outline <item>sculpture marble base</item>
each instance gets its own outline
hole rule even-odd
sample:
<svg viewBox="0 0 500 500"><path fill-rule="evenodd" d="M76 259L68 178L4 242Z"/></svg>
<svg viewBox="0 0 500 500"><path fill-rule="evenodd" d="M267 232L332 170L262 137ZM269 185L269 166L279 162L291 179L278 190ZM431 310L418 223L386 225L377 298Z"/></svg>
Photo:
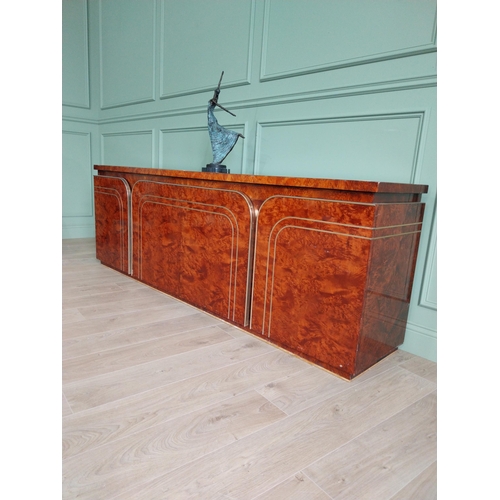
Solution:
<svg viewBox="0 0 500 500"><path fill-rule="evenodd" d="M207 166L202 168L202 172L207 172L226 173L230 173L230 170L224 165L222 165L214 163L211 163L206 165Z"/></svg>

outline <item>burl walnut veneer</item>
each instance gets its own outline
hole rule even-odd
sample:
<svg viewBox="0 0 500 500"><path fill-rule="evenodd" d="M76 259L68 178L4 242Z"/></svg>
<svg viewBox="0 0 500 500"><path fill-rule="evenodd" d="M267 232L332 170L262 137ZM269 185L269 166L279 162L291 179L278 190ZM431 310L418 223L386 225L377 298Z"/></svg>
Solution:
<svg viewBox="0 0 500 500"><path fill-rule="evenodd" d="M424 207L420 200L427 187L423 185L193 172L96 165L95 190L97 258L104 264L238 326L347 379L351 379L396 349L404 339Z"/></svg>

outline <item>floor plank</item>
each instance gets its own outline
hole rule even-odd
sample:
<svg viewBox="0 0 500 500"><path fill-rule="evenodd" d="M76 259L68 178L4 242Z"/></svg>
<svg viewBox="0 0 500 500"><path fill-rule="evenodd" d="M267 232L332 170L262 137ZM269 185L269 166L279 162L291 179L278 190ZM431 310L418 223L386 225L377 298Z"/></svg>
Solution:
<svg viewBox="0 0 500 500"><path fill-rule="evenodd" d="M88 319L84 322L81 321L74 324L63 325L63 339L67 339L87 335L90 333L96 334L134 326L139 326L190 314L194 311L192 307L175 301L164 305L138 311L124 312L118 315L112 315L103 317Z"/></svg>
<svg viewBox="0 0 500 500"><path fill-rule="evenodd" d="M287 480L255 498L255 500L331 500L331 497L322 490L304 474L299 472Z"/></svg>
<svg viewBox="0 0 500 500"><path fill-rule="evenodd" d="M63 467L63 495L67 497L77 494L80 499L110 498L118 493L125 491L138 482L142 482L183 465L252 434L261 428L284 418L285 414L256 392L250 391L243 394L166 423L157 425L132 435L126 440L122 439L66 460Z"/></svg>
<svg viewBox="0 0 500 500"><path fill-rule="evenodd" d="M169 357L168 360L162 359L119 370L108 374L100 375L63 385L64 392L73 411L75 412L97 406L145 391L199 375L221 367L230 365L242 360L252 358L272 350L270 346L259 340L247 339L233 339L222 344L204 347L196 352L188 352Z"/></svg>
<svg viewBox="0 0 500 500"><path fill-rule="evenodd" d="M428 360L418 357L412 359L401 364L402 367L408 370L433 382L437 383L437 364Z"/></svg>
<svg viewBox="0 0 500 500"><path fill-rule="evenodd" d="M71 408L68 403L64 394L63 392L62 395L62 415L63 417L67 416L72 415L73 412L72 412Z"/></svg>
<svg viewBox="0 0 500 500"><path fill-rule="evenodd" d="M435 461L421 473L404 487L389 500L406 500L410 499L429 500L433 500L437 499L437 461Z"/></svg>
<svg viewBox="0 0 500 500"><path fill-rule="evenodd" d="M116 314L124 310L130 310L130 307L136 307L141 308L142 304L148 304L148 301L155 305L163 305L167 303L178 302L172 298L156 292L148 287L144 287L136 289L125 289L117 285L114 285L117 289L109 291L109 288L113 285L108 285L108 291L100 291L99 297L90 294L86 296L69 297L63 298L63 305L65 308L78 307L84 317L89 318L112 314Z"/></svg>
<svg viewBox="0 0 500 500"><path fill-rule="evenodd" d="M193 351L199 348L234 340L230 335L216 326L210 326L171 335L144 342L139 342L126 346L69 359L63 361L63 383L67 383L113 372L138 365L158 360L186 352Z"/></svg>
<svg viewBox="0 0 500 500"><path fill-rule="evenodd" d="M162 321L144 324L134 327L109 331L63 340L63 359L102 352L156 339L175 334L186 332L204 327L215 325L221 326L219 321L195 310L185 308L181 304L174 308L170 309L171 317ZM226 332L234 338L230 331Z"/></svg>
<svg viewBox="0 0 500 500"><path fill-rule="evenodd" d="M397 367L369 380L366 384L348 388L340 394L267 427L222 449L187 464L150 482L131 489L126 495L141 500L154 500L166 498L209 499L224 495L239 499L251 499L278 485L294 474L382 422L433 391L435 384ZM116 498L125 499L125 495L120 495Z"/></svg>
<svg viewBox="0 0 500 500"><path fill-rule="evenodd" d="M63 457L65 458L145 429L152 426L206 407L213 403L220 402L253 389L269 379L279 378L304 369L304 363L295 357L280 351L272 351L250 359L184 380L168 385L168 392L164 387L148 390L122 400L77 413L63 420Z"/></svg>
<svg viewBox="0 0 500 500"><path fill-rule="evenodd" d="M309 477L333 498L341 500L348 500L355 498L361 500L382 500L390 498L407 484L419 473L423 471L436 460L436 395L434 391L388 419L320 460L305 470L305 474ZM411 419L412 427L407 425Z"/></svg>
<svg viewBox="0 0 500 500"><path fill-rule="evenodd" d="M334 395L346 390L347 386L345 381L315 367L309 366L307 369L297 374L293 374L284 379L272 382L264 386L257 389L257 391L267 398L288 415L292 415L297 412L314 405Z"/></svg>

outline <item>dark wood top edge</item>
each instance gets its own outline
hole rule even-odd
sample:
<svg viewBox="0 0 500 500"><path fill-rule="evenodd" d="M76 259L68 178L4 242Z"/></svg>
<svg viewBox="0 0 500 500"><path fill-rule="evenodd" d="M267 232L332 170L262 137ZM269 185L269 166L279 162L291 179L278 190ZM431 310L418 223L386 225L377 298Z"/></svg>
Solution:
<svg viewBox="0 0 500 500"><path fill-rule="evenodd" d="M428 193L428 185L368 181L315 178L287 177L283 176L271 176L240 174L228 174L161 169L119 166L94 165L94 169L99 171L120 172L128 174L151 175L155 176L217 181L222 182L242 183L283 186L326 189L350 191L397 193Z"/></svg>

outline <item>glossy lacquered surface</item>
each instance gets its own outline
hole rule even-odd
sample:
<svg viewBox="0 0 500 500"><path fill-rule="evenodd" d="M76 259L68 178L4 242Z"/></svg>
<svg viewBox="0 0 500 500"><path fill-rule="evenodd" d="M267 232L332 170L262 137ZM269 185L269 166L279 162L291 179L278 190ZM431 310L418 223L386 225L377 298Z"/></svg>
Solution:
<svg viewBox="0 0 500 500"><path fill-rule="evenodd" d="M251 328L288 349L337 373L350 378L391 352L403 342L414 268L413 257L416 253L423 207L420 203L389 205L362 204L277 196L264 203L258 217Z"/></svg>
<svg viewBox="0 0 500 500"><path fill-rule="evenodd" d="M419 199L426 186L338 180L284 178L97 166L96 220L98 256L102 263L123 271L115 262L123 245L123 224L116 223L119 204L103 194L104 186L127 185L124 195L130 192L132 231L130 241L133 256L130 274L138 280L235 324L260 337L350 380L393 351L403 342L424 207Z"/></svg>
<svg viewBox="0 0 500 500"><path fill-rule="evenodd" d="M133 215L133 277L178 298L220 317L246 326L248 313L250 252L253 223L253 212L250 201L246 196L235 191L178 185L172 183L141 180L134 184L132 197Z"/></svg>
<svg viewBox="0 0 500 500"><path fill-rule="evenodd" d="M228 174L174 170L129 167L96 165L95 169L99 171L129 173L139 175L152 175L160 177L181 178L197 180L207 180L219 182L231 182L245 184L256 184L280 186L310 187L314 188L335 189L350 191L417 193L425 193L428 189L427 185L350 180L299 177L267 176L240 174Z"/></svg>
<svg viewBox="0 0 500 500"><path fill-rule="evenodd" d="M96 234L96 256L103 264L125 273L129 273L129 216L130 188L128 183L121 178L102 176L94 176L94 191Z"/></svg>

